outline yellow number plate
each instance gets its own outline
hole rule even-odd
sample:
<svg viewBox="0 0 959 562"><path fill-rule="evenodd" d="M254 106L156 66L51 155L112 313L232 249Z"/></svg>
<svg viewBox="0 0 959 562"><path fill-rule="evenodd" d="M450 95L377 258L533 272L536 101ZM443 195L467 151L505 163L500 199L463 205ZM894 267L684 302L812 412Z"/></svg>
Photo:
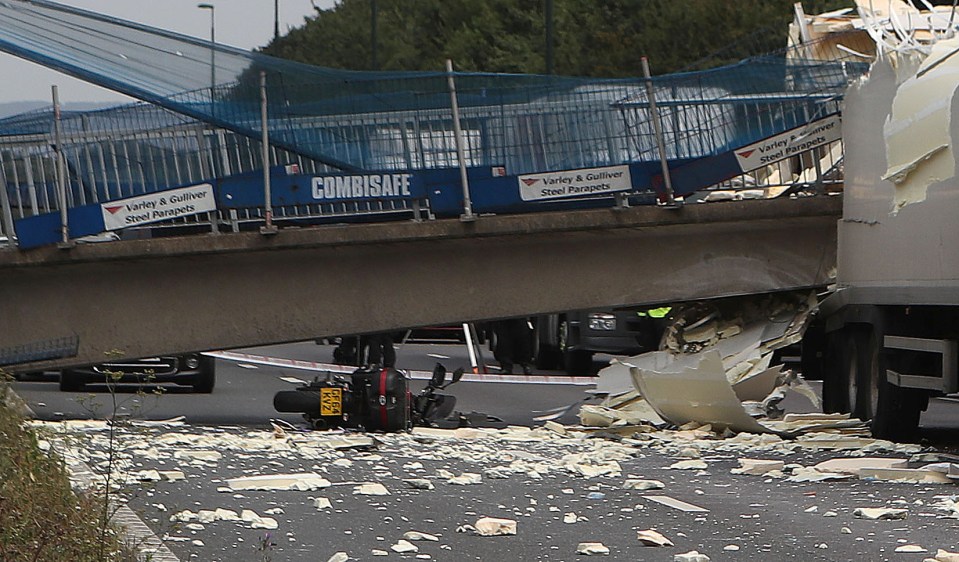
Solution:
<svg viewBox="0 0 959 562"><path fill-rule="evenodd" d="M342 415L342 388L320 388L320 414L323 416L338 416Z"/></svg>

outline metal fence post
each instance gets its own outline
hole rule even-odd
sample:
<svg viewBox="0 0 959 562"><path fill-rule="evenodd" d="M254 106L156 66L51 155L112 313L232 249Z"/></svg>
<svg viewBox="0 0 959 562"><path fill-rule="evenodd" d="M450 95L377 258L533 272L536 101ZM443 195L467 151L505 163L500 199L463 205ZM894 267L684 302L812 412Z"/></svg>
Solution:
<svg viewBox="0 0 959 562"><path fill-rule="evenodd" d="M451 103L456 147L459 164L461 181L463 194L464 212L461 216L461 220L466 221L471 221L476 220L472 210L467 173L459 111L451 58L446 61L446 68L451 99Z"/></svg>
<svg viewBox="0 0 959 562"><path fill-rule="evenodd" d="M8 188L5 175L0 165L0 211L2 211L2 224L3 228L0 228L0 233L4 234L7 238L7 243L11 245L14 243L15 231L12 210L7 189Z"/></svg>
<svg viewBox="0 0 959 562"><path fill-rule="evenodd" d="M65 172L64 159L61 143L62 134L61 125L61 113L58 89L57 85L52 85L52 92L54 115L54 149L57 160L57 186L61 223L61 238L60 247L70 247L69 228L68 221L66 176Z"/></svg>
<svg viewBox="0 0 959 562"><path fill-rule="evenodd" d="M668 166L664 141L661 123L655 100L655 92L648 64L647 57L641 57L641 62L645 80L651 120L652 120L660 159L667 199L667 205L674 208L677 204L675 200L672 186L670 172Z"/></svg>
<svg viewBox="0 0 959 562"><path fill-rule="evenodd" d="M260 76L261 112L261 126L262 132L261 143L264 187L265 197L265 225L261 230L261 234L275 234L277 230L273 223L273 214L271 190L269 142L268 121L268 104L266 82L266 72L261 70Z"/></svg>

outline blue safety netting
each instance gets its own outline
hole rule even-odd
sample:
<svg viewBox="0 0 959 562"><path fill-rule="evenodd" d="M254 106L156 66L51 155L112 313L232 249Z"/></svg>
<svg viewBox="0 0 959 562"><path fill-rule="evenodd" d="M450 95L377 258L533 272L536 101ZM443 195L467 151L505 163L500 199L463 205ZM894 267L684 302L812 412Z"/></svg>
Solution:
<svg viewBox="0 0 959 562"><path fill-rule="evenodd" d="M191 119L256 139L261 135L259 73L266 73L270 144L341 170L366 170L442 168L456 165L448 75L444 72L358 72L323 68L286 61L46 1L0 1L0 50L149 102L93 113L67 121L86 132L161 126L166 120ZM645 79L609 80L565 77L454 72L469 166L505 166L510 174L658 160ZM669 159L693 159L728 151L839 110L840 97L847 83L867 70L866 62L843 61L840 53L828 61L806 57L804 47L757 57L717 69L658 77L652 81ZM0 121L0 137L50 131L50 113L41 113Z"/></svg>

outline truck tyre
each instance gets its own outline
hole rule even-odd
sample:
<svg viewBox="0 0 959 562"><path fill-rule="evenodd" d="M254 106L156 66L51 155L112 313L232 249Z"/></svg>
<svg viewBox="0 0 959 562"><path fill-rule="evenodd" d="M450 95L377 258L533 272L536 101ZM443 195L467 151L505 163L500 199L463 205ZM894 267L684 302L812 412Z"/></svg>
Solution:
<svg viewBox="0 0 959 562"><path fill-rule="evenodd" d="M215 386L215 358L201 355L199 361L199 371L194 380L193 387L194 392L199 393L212 393Z"/></svg>
<svg viewBox="0 0 959 562"><path fill-rule="evenodd" d="M882 353L883 341L882 333L874 331L869 342L872 361L870 364L873 386L866 395L867 400L866 405L872 406L870 414L873 437L895 441L915 441L918 436L919 423L921 414L928 406L928 393L919 389L899 387L889 382L886 372L889 361ZM909 365L897 365L893 369L911 372Z"/></svg>
<svg viewBox="0 0 959 562"><path fill-rule="evenodd" d="M84 377L71 370L64 370L60 372L59 385L59 390L67 392L75 392L82 391L86 382Z"/></svg>
<svg viewBox="0 0 959 562"><path fill-rule="evenodd" d="M867 421L874 419L879 409L879 387L885 380L885 362L882 355L882 334L876 327L869 330L858 330L856 334L856 352L858 353L857 364L858 369L856 379L856 400L853 412L855 416L862 420Z"/></svg>
<svg viewBox="0 0 959 562"><path fill-rule="evenodd" d="M830 332L827 337L824 361L823 402L823 410L827 413L851 413L855 401L850 398L855 396L854 387L854 377L850 371L855 368L850 352L854 350L855 342L846 341L851 339L846 328L838 331Z"/></svg>
<svg viewBox="0 0 959 562"><path fill-rule="evenodd" d="M564 319L560 322L559 333L559 345L565 370L570 376L585 376L589 375L592 367L592 359L593 353L586 350L576 350L570 349L570 334L571 330L568 320Z"/></svg>

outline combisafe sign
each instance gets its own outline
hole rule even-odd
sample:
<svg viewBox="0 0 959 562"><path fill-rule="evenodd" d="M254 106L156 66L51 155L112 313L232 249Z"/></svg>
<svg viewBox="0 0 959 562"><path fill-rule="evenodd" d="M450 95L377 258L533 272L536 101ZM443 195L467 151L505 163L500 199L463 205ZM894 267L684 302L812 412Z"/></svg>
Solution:
<svg viewBox="0 0 959 562"><path fill-rule="evenodd" d="M193 186L169 190L101 204L101 209L106 230L111 231L216 210L216 205L212 184L200 184Z"/></svg>
<svg viewBox="0 0 959 562"><path fill-rule="evenodd" d="M520 194L522 201L531 201L594 195L630 190L632 186L630 174L628 166L605 167L523 175L518 177Z"/></svg>

